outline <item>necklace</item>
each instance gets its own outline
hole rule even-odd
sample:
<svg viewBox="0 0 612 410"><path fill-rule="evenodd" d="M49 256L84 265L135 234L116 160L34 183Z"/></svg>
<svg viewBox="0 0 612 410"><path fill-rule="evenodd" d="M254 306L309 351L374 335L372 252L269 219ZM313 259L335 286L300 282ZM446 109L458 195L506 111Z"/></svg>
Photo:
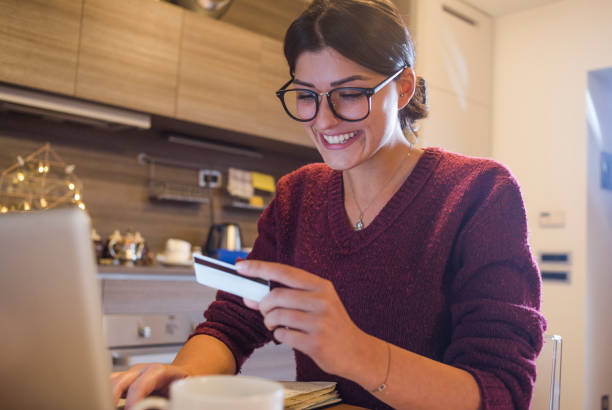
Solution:
<svg viewBox="0 0 612 410"><path fill-rule="evenodd" d="M361 208L355 197L352 186L352 181L348 177L348 185L350 193L360 213L358 218L353 228L354 231L359 231L364 228L363 219L365 213L373 203L376 198L388 187L390 183L405 161L411 156L413 150L413 146L414 145L410 144L410 150L407 156L401 160L398 166L393 172L391 176L383 186L367 205L363 210Z"/></svg>

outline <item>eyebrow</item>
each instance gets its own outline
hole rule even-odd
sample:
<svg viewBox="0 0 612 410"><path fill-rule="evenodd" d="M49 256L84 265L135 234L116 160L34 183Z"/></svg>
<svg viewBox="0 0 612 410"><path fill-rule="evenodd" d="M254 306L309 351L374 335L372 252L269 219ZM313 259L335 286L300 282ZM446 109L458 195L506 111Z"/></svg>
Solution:
<svg viewBox="0 0 612 410"><path fill-rule="evenodd" d="M331 86L336 86L349 82L357 80L364 80L368 79L368 78L361 75L354 75L349 77L348 77L330 83ZM298 79L294 79L293 83L300 85L313 88L316 88L313 84L302 81Z"/></svg>

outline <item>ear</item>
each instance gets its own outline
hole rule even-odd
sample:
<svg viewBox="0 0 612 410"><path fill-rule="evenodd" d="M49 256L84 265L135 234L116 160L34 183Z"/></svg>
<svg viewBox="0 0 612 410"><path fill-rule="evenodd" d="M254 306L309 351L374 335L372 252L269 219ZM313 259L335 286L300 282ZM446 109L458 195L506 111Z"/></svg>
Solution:
<svg viewBox="0 0 612 410"><path fill-rule="evenodd" d="M416 76L412 67L407 67L400 75L397 84L399 96L398 101L398 110L403 109L409 103L413 96L415 92L416 86Z"/></svg>

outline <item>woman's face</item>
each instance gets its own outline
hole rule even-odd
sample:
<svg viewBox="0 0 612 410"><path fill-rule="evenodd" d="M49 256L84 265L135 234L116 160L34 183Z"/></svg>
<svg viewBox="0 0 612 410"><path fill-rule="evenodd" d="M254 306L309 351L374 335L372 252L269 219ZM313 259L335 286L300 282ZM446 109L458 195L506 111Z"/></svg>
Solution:
<svg viewBox="0 0 612 410"><path fill-rule="evenodd" d="M357 122L344 121L333 114L329 107L327 99L322 96L317 116L313 120L303 123L304 128L328 166L339 171L352 168L371 158L385 146L390 147L404 137L400 127L398 117L400 82L392 81L371 97L371 113L364 119ZM296 62L295 75L293 87L311 89L316 92L325 92L338 87L356 87L371 88L377 85L387 77L362 66L348 59L328 46L318 51L301 53Z"/></svg>

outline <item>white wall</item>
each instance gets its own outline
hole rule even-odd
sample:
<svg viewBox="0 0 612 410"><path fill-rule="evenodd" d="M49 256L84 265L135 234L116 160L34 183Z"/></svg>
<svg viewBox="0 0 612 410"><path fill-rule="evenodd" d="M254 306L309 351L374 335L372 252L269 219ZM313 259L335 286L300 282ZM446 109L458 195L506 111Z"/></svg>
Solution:
<svg viewBox="0 0 612 410"><path fill-rule="evenodd" d="M586 332L597 325L599 340L608 340L612 331L610 321L602 322L609 313L591 317L598 323L586 322L587 304L587 282L592 287L599 284L587 281L587 244L596 239L610 242L608 238L589 238L587 231L587 135L585 104L588 71L612 65L612 0L568 0L499 18L495 21L493 95L493 156L510 167L521 183L529 219L530 239L534 252L549 251L571 251L573 264L569 283L544 283L542 308L549 322L549 333L558 333L564 337L561 409L598 409L599 397L594 397L602 389L612 394L612 379L608 376L598 382L598 388L593 382L598 370L586 366L586 341L595 336ZM565 228L540 228L537 222L540 211L563 209L567 215ZM599 369L612 366L609 361L597 364ZM593 354L602 354L606 347L599 346Z"/></svg>

